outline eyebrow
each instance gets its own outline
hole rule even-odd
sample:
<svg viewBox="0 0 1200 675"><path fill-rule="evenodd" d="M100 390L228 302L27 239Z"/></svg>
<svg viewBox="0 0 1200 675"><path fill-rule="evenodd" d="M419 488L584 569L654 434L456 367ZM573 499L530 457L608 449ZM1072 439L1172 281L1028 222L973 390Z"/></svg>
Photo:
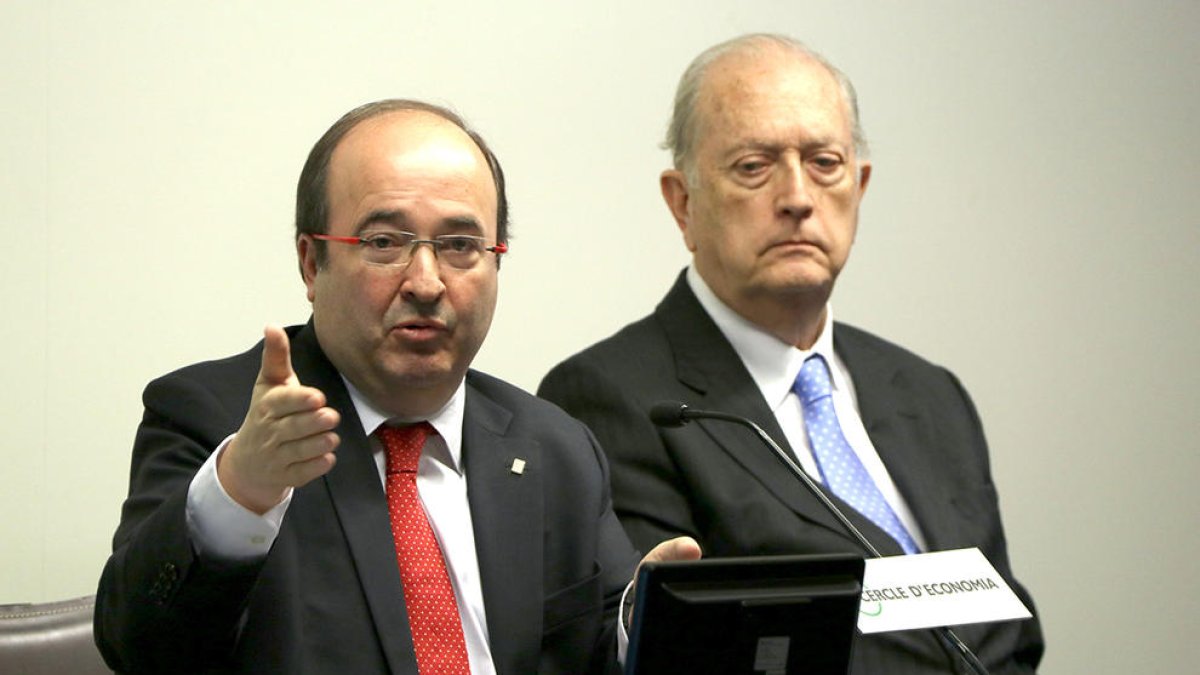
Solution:
<svg viewBox="0 0 1200 675"><path fill-rule="evenodd" d="M781 144L757 139L740 139L729 147L723 154L728 157L747 151L769 151L774 152L779 150L782 146Z"/></svg>
<svg viewBox="0 0 1200 675"><path fill-rule="evenodd" d="M361 219L355 229L355 234L359 234L371 225L380 224L386 224L394 226L398 228L403 228L408 222L408 218L402 211L394 210L378 210L369 213Z"/></svg>
<svg viewBox="0 0 1200 675"><path fill-rule="evenodd" d="M442 219L440 225L440 229L449 231L453 233L460 233L467 231L473 234L482 235L485 231L483 225L475 217L463 215L464 216L452 216Z"/></svg>
<svg viewBox="0 0 1200 675"><path fill-rule="evenodd" d="M745 138L730 148L722 155L727 159L731 158L742 152L751 151L764 151L774 153L778 153L785 149L796 146L789 143L782 143L755 138ZM810 139L798 146L802 152L806 152L824 148L843 150L847 147L836 139L830 137Z"/></svg>
<svg viewBox="0 0 1200 675"><path fill-rule="evenodd" d="M403 210L378 210L369 213L360 220L355 230L355 235L360 234L371 225L385 224L400 229L411 228L410 218ZM465 215L445 217L439 221L438 229L443 232L448 231L455 233L466 231L477 234L482 234L484 229L481 223L474 217Z"/></svg>

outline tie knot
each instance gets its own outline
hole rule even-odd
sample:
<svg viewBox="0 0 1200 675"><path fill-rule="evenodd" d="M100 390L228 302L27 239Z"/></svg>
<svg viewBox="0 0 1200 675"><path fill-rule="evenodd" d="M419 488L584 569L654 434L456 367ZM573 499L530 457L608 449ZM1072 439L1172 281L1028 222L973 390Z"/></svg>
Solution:
<svg viewBox="0 0 1200 675"><path fill-rule="evenodd" d="M426 439L432 433L437 433L427 421L411 425L394 427L390 426L381 426L377 433L384 447L386 453L388 474L401 473L416 473L422 449Z"/></svg>
<svg viewBox="0 0 1200 675"><path fill-rule="evenodd" d="M806 359L794 383L793 390L800 398L803 404L808 404L823 397L831 396L832 390L830 375L826 361L820 354L814 354Z"/></svg>

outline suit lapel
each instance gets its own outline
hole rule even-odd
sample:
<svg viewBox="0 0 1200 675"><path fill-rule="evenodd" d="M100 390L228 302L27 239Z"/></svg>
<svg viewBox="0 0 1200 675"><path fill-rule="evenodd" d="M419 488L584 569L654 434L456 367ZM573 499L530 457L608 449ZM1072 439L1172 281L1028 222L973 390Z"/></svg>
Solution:
<svg viewBox="0 0 1200 675"><path fill-rule="evenodd" d="M302 383L319 388L327 396L327 403L342 415L337 432L341 438L335 468L322 478L356 567L359 581L391 672L396 673L416 673L415 660L384 491L372 451L352 402L340 376L319 348L311 322L292 338L293 367Z"/></svg>
<svg viewBox="0 0 1200 675"><path fill-rule="evenodd" d="M790 456L795 457L776 419L737 353L697 300L682 275L655 312L675 352L676 368L680 381L695 394L684 402L693 407L731 413L747 417L763 428ZM801 518L854 541L841 525L750 430L731 423L712 421L696 421L716 444Z"/></svg>
<svg viewBox="0 0 1200 675"><path fill-rule="evenodd" d="M463 442L463 457L492 655L498 672L532 672L536 670L542 634L543 564L542 460L541 449L537 442L507 435L513 414L472 385L472 378L468 374ZM520 473L513 470L515 458L525 461Z"/></svg>
<svg viewBox="0 0 1200 675"><path fill-rule="evenodd" d="M946 531L945 520L951 498L946 482L939 479L944 469L931 465L935 453L925 451L934 438L929 427L930 422L915 402L919 397L907 375L875 349L859 338L858 334L839 325L835 325L835 347L853 378L861 417L870 439L893 481L916 518L930 548L936 548Z"/></svg>

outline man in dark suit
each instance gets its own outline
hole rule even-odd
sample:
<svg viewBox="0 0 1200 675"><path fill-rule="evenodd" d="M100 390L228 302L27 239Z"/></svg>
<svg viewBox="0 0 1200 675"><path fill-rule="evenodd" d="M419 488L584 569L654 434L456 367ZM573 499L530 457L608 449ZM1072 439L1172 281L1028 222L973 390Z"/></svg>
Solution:
<svg viewBox="0 0 1200 675"><path fill-rule="evenodd" d="M146 410L135 441L130 492L97 593L96 640L111 667L121 672L352 673L601 673L617 668L617 606L639 560L611 510L606 463L590 431L553 406L468 367L488 331L496 300L499 257L506 249L506 204L501 166L483 141L450 111L418 102L393 100L369 104L346 114L318 141L304 166L297 193L297 253L314 315L305 326L266 329L264 340L244 354L188 367L152 382L143 394ZM694 541L656 547L647 558L696 557Z"/></svg>
<svg viewBox="0 0 1200 675"><path fill-rule="evenodd" d="M1012 578L981 422L967 394L953 374L871 334L833 321L828 300L854 240L860 201L871 178L852 85L836 68L801 44L783 36L749 35L718 45L698 56L681 79L667 142L676 165L661 176L662 194L694 259L653 313L557 366L544 379L538 392L588 424L610 456L615 510L636 545L684 534L697 538L709 556L864 551L747 428L706 419L679 429L656 429L646 413L658 400L748 416L782 444L885 555L978 546L1031 608L1030 597ZM851 671L866 674L955 672L955 660L925 631L858 637ZM958 632L993 673L1033 673L1044 649L1037 619L960 627Z"/></svg>

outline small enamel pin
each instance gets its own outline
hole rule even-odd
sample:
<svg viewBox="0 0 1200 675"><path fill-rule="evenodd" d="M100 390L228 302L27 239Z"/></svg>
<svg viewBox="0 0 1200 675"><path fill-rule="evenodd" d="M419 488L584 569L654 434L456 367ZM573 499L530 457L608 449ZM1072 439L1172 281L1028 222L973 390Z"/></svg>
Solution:
<svg viewBox="0 0 1200 675"><path fill-rule="evenodd" d="M518 475L522 475L525 469L526 463L524 459L520 458L514 458L510 468L510 471L514 474Z"/></svg>

